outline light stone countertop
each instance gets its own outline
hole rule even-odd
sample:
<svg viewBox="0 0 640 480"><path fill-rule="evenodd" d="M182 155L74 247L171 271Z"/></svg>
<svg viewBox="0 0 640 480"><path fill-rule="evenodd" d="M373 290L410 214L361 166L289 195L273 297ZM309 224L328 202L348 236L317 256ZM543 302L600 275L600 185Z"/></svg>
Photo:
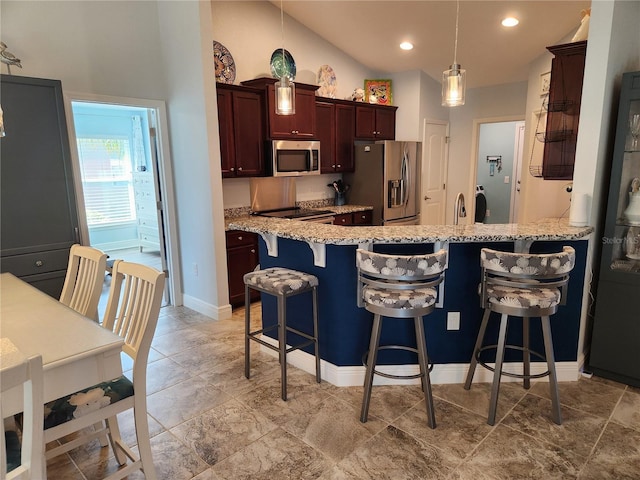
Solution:
<svg viewBox="0 0 640 480"><path fill-rule="evenodd" d="M293 220L251 216L245 215L226 219L225 225L228 230L238 230L319 244L354 245L365 243L396 243L400 244L421 243L431 243L443 241L456 242L528 241L545 240L573 240L585 238L593 231L593 227L573 227L568 225L568 219L545 219L535 223L519 224L427 225L397 226L345 226L322 224ZM341 207L331 207L336 209Z"/></svg>

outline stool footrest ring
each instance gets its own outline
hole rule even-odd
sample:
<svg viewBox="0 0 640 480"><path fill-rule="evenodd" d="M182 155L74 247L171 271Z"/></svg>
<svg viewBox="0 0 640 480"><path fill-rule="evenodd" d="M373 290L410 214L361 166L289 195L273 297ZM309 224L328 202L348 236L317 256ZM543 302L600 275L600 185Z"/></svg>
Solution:
<svg viewBox="0 0 640 480"><path fill-rule="evenodd" d="M382 372L379 371L374 368L373 370L374 374L384 377L394 379L406 380L420 378L424 375L421 373L410 375L395 375ZM379 346L377 350L400 350L409 351L418 354L418 350L415 348L399 345L386 345L384 346ZM362 362L363 366L368 367L368 362L367 364L369 351L368 349L362 356ZM429 364L428 367L430 373L433 369L433 364Z"/></svg>
<svg viewBox="0 0 640 480"><path fill-rule="evenodd" d="M548 370L538 374L533 374L525 375L502 371L501 375L522 379L535 379L542 378L549 375L550 373ZM480 352L491 349L497 349L497 345L488 345L481 348L476 351L475 357L479 365L490 371L495 372L495 368L491 367L485 362L480 359ZM524 348L520 346L507 344L503 348L513 350L517 350L525 352ZM546 357L540 353L532 350L528 350L531 355L546 361Z"/></svg>

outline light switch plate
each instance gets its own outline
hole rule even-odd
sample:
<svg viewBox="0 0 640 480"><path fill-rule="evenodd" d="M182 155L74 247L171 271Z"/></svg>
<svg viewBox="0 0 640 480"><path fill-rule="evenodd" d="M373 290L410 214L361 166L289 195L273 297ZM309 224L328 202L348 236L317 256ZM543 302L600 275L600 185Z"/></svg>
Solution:
<svg viewBox="0 0 640 480"><path fill-rule="evenodd" d="M506 184L510 183L510 176L505 176L504 179L504 183Z"/></svg>

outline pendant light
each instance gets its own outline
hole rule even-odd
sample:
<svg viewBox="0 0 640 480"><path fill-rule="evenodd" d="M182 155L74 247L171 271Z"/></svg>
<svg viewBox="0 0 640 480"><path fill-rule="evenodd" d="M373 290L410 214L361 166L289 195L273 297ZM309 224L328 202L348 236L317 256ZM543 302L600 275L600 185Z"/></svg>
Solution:
<svg viewBox="0 0 640 480"><path fill-rule="evenodd" d="M454 51L454 58L453 63L448 70L443 71L442 86L442 105L452 107L465 104L465 92L466 72L457 62L458 25L459 19L459 0L457 0L456 23Z"/></svg>
<svg viewBox="0 0 640 480"><path fill-rule="evenodd" d="M276 114L281 115L291 115L295 114L295 86L293 81L289 78L285 61L284 34L284 27L283 4L282 0L280 1L281 12L282 51L282 72L280 80L275 83L275 88Z"/></svg>

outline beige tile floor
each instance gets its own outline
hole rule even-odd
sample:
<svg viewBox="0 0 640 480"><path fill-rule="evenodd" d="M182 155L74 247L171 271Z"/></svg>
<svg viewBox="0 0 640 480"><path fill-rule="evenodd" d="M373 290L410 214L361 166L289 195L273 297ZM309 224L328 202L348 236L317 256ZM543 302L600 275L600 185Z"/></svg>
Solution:
<svg viewBox="0 0 640 480"><path fill-rule="evenodd" d="M294 368L289 368L289 401L281 401L277 359L252 349L252 380L243 378L243 309L236 310L230 320L215 321L183 307L164 307L153 343L148 372L148 409L152 447L158 476L161 480L280 479L539 479L640 479L640 390L595 377L560 385L564 423L560 427L551 422L547 383L534 384L528 392L515 384L502 384L497 424L493 427L486 425L489 393L488 384L475 385L467 392L459 385L434 385L437 429L428 429L421 392L418 386L396 386L374 387L369 420L365 425L359 422L362 387L337 388L325 382L318 386L313 376ZM97 441L48 462L49 479L98 479L117 468L109 448L100 448ZM131 414L120 417L121 430L129 443L135 445ZM127 478L144 478L140 472Z"/></svg>

